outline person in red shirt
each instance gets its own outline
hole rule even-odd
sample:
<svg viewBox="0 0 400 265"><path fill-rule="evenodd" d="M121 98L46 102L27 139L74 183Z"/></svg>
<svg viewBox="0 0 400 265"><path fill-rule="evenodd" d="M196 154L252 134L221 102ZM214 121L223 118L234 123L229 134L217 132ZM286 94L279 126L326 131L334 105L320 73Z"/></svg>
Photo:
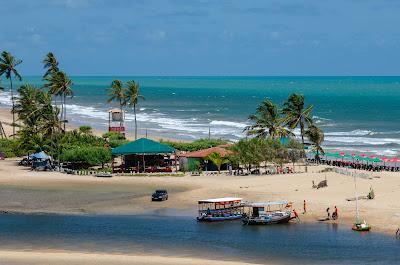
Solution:
<svg viewBox="0 0 400 265"><path fill-rule="evenodd" d="M334 206L334 212L332 214L332 219L336 220L338 217L338 210L337 206Z"/></svg>
<svg viewBox="0 0 400 265"><path fill-rule="evenodd" d="M294 217L291 219L297 219L295 220L300 221L298 214L294 208L293 211Z"/></svg>

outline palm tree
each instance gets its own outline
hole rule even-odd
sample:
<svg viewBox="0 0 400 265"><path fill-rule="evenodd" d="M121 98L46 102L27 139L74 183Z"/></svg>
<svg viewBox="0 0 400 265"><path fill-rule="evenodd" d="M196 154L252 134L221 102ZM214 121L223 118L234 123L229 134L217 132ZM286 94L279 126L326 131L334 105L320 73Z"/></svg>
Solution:
<svg viewBox="0 0 400 265"><path fill-rule="evenodd" d="M139 84L132 80L126 82L127 87L125 91L125 99L124 99L128 106L133 107L134 112L135 126L135 141L137 138L137 125L136 110L136 106L138 102L139 99L145 100L144 96L140 95L139 92Z"/></svg>
<svg viewBox="0 0 400 265"><path fill-rule="evenodd" d="M120 110L122 116L123 110L123 106L127 105L126 104L125 96L123 86L123 84L121 80L113 80L111 84L110 88L108 88L108 93L109 97L107 101L109 103L113 101L117 101L119 104ZM120 126L122 127L122 121L123 123L122 119L120 122Z"/></svg>
<svg viewBox="0 0 400 265"><path fill-rule="evenodd" d="M44 86L49 88L49 93L53 95L57 95L61 97L61 121L63 124L63 129L65 133L67 118L66 113L66 97L69 96L73 97L73 92L71 86L73 85L72 80L68 77L66 73L61 71L58 71L48 76L46 79L49 83Z"/></svg>
<svg viewBox="0 0 400 265"><path fill-rule="evenodd" d="M13 137L15 137L15 123L14 104L13 87L13 83L12 81L13 75L20 81L23 79L16 69L17 66L22 63L22 60L20 60L16 58L10 53L6 51L1 52L0 61L0 75L1 77L4 73L6 77L6 78L10 80L10 88L12 104L13 120Z"/></svg>
<svg viewBox="0 0 400 265"><path fill-rule="evenodd" d="M259 138L265 138L270 135L273 138L278 138L288 136L294 134L282 125L282 119L278 110L277 106L269 99L265 99L259 106L257 109L257 113L249 116L249 120L253 122L254 124L246 127L243 131L247 131L247 135L254 135Z"/></svg>
<svg viewBox="0 0 400 265"><path fill-rule="evenodd" d="M47 70L43 76L44 80L45 79L52 74L53 74L59 71L58 63L59 65L59 63L56 58L52 52L49 52L45 57L43 60L44 68L47 69Z"/></svg>
<svg viewBox="0 0 400 265"><path fill-rule="evenodd" d="M319 155L320 154L324 154L324 150L323 150L322 146L321 146L324 140L324 134L322 130L316 126L314 125L310 125L308 129L305 131L305 135L309 140L312 143L314 151L316 152L315 158L318 162L320 158Z"/></svg>
<svg viewBox="0 0 400 265"><path fill-rule="evenodd" d="M304 97L303 95L297 94L293 93L295 94L291 94L283 106L282 113L286 115L283 121L290 129L294 129L300 126L300 132L302 143L304 149L304 138L305 126L313 124L311 113L314 105L310 105L305 108Z"/></svg>
<svg viewBox="0 0 400 265"><path fill-rule="evenodd" d="M223 157L220 153L214 152L212 153L206 157L206 159L211 161L212 163L216 165L218 170L218 174L220 174L220 170L222 165L228 163L229 163L229 159Z"/></svg>

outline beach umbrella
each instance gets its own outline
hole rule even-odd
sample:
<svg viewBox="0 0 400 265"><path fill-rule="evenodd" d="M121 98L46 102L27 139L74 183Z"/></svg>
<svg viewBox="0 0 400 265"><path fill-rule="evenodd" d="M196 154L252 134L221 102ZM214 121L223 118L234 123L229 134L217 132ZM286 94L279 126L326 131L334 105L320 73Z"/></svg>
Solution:
<svg viewBox="0 0 400 265"><path fill-rule="evenodd" d="M386 157L381 157L380 159L383 161L384 165L384 167L386 163L390 161L390 159Z"/></svg>
<svg viewBox="0 0 400 265"><path fill-rule="evenodd" d="M399 163L400 161L400 159L398 158L393 158L388 161L394 163L395 163L395 167L397 167L397 163Z"/></svg>
<svg viewBox="0 0 400 265"><path fill-rule="evenodd" d="M370 158L372 162L379 163L384 161L377 157L373 157L375 158Z"/></svg>

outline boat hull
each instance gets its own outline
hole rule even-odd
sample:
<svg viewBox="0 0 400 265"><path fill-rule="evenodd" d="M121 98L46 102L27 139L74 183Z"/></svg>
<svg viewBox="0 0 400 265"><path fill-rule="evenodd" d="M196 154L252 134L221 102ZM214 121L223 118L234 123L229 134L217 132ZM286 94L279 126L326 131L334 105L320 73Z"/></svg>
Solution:
<svg viewBox="0 0 400 265"><path fill-rule="evenodd" d="M225 221L238 220L242 218L241 214L236 216L218 216L220 217L212 216L207 216L197 217L197 220L200 222L216 222Z"/></svg>
<svg viewBox="0 0 400 265"><path fill-rule="evenodd" d="M371 227L368 225L355 224L352 226L352 230L355 231L362 232L366 232L370 231Z"/></svg>
<svg viewBox="0 0 400 265"><path fill-rule="evenodd" d="M278 224L282 224L287 223L291 220L291 216L290 215L279 218L247 218L249 217L242 218L242 221L244 225L263 225Z"/></svg>

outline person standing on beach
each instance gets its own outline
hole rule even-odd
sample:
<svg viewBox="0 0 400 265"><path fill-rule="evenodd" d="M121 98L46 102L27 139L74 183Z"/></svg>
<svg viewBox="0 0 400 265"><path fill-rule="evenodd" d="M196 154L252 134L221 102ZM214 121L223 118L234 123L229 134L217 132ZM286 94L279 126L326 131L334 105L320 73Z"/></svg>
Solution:
<svg viewBox="0 0 400 265"><path fill-rule="evenodd" d="M329 207L326 209L328 220L330 219L330 208Z"/></svg>
<svg viewBox="0 0 400 265"><path fill-rule="evenodd" d="M304 215L307 211L306 210L306 200L304 200L303 205L303 213Z"/></svg>
<svg viewBox="0 0 400 265"><path fill-rule="evenodd" d="M299 223L300 219L299 217L298 214L295 209L293 209L294 219L296 219Z"/></svg>
<svg viewBox="0 0 400 265"><path fill-rule="evenodd" d="M335 218L333 219L337 219L338 217L338 210L337 206L334 206L334 213L332 214L332 218L335 214Z"/></svg>

